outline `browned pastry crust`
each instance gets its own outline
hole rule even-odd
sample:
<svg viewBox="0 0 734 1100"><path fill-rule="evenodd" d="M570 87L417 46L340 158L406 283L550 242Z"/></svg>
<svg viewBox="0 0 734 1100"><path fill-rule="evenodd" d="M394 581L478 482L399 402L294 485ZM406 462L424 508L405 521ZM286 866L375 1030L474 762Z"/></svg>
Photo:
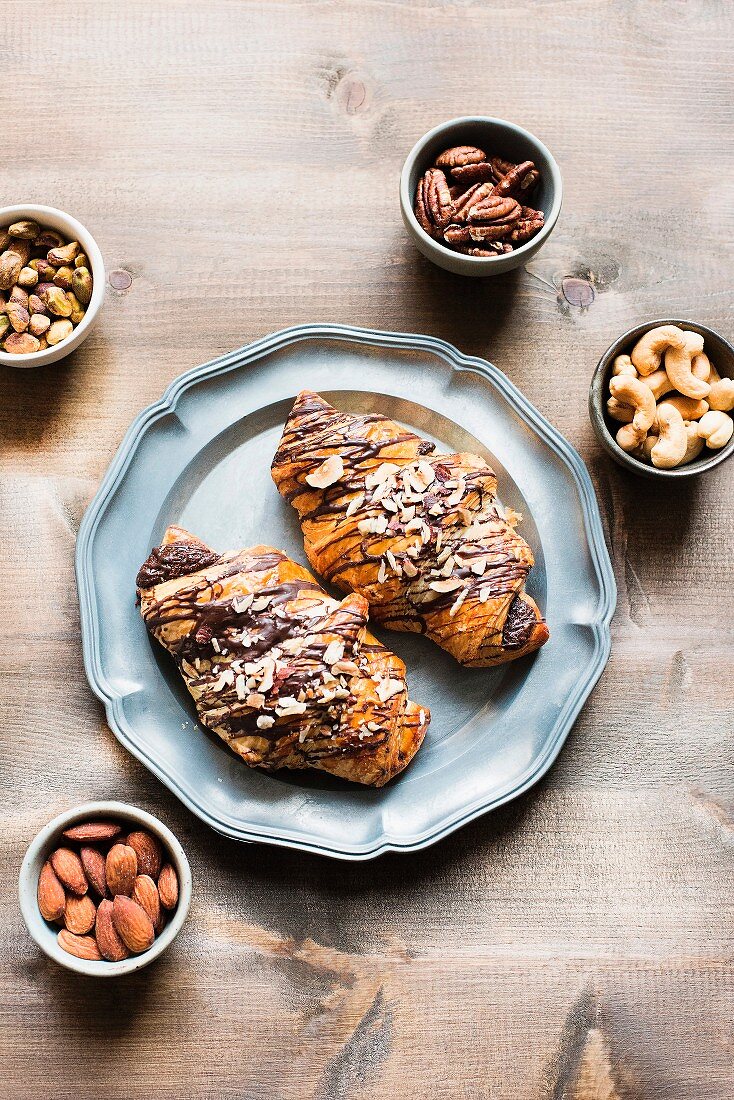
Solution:
<svg viewBox="0 0 734 1100"><path fill-rule="evenodd" d="M316 768L358 783L381 787L403 769L421 746L430 718L429 711L407 699L404 663L367 632L368 606L363 596L351 595L340 602L329 597L305 569L268 545L219 555L190 533L178 527L169 527L160 546L154 549L138 573L137 583L142 615L149 631L174 657L203 724L223 738L248 765L273 770L284 768Z"/></svg>
<svg viewBox="0 0 734 1100"><path fill-rule="evenodd" d="M484 667L509 661L537 649L548 639L549 631L535 602L523 589L534 559L530 548L513 527L518 518L504 514L496 499L497 478L486 462L476 454L434 454L434 445L377 413L358 415L337 411L315 392L303 391L296 400L271 467L279 492L295 507L300 517L307 557L316 570L341 590L359 593L368 600L373 619L393 629L424 632L466 666Z"/></svg>

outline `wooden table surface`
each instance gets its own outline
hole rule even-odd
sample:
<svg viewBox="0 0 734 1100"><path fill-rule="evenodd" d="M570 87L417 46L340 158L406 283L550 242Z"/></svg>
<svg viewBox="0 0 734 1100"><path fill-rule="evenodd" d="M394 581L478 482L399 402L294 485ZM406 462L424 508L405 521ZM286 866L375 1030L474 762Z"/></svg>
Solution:
<svg viewBox="0 0 734 1100"><path fill-rule="evenodd" d="M595 444L585 406L589 376L599 355L622 329L660 315L686 315L733 335L734 152L731 139L732 11L724 0L681 3L560 0L527 4L456 2L111 0L53 5L4 0L2 57L3 203L34 201L66 208L90 228L125 291L110 288L96 331L66 365L26 373L0 367L0 557L5 599L0 640L1 820L1 1097L236 1097L248 1100L459 1099L468 1100L730 1100L732 1094L732 798L734 463L673 489L634 479L611 464ZM594 478L619 587L611 660L550 774L529 794L422 853L354 865L221 839L202 825L115 741L83 675L73 560L77 525L131 419L183 370L281 327L315 319L434 334L494 361L580 450ZM182 839L192 862L196 890L188 923L174 946L153 968L110 984L79 979L39 954L24 928L16 902L17 871L28 842L50 817L79 801L116 796L159 814ZM503 115L538 133L558 158L565 182L565 206L553 238L525 270L485 282L453 278L419 257L402 230L396 195L401 162L416 139L437 122L471 112ZM586 279L594 299L583 309L564 298L563 277Z"/></svg>

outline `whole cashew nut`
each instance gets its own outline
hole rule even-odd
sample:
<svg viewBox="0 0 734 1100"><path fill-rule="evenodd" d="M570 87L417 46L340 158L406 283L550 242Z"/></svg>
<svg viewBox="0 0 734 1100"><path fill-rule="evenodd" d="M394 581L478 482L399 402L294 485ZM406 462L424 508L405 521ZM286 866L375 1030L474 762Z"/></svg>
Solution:
<svg viewBox="0 0 734 1100"><path fill-rule="evenodd" d="M708 355L704 352L699 352L692 357L691 368L693 375L703 381L710 381L711 370L712 368Z"/></svg>
<svg viewBox="0 0 734 1100"><path fill-rule="evenodd" d="M628 375L633 377L637 377L637 371L632 362L629 355L622 354L617 356L614 361L612 371L613 376Z"/></svg>
<svg viewBox="0 0 734 1100"><path fill-rule="evenodd" d="M652 391L640 380L627 375L612 377L610 384L610 394L621 404L630 406L636 409L632 423L638 434L647 434L655 418L656 404Z"/></svg>
<svg viewBox="0 0 734 1100"><path fill-rule="evenodd" d="M704 338L687 332L683 348L669 347L665 353L665 368L674 387L683 395L697 399L705 398L708 394L710 389L709 383L697 378L692 372L691 366L693 357L702 351Z"/></svg>
<svg viewBox="0 0 734 1100"><path fill-rule="evenodd" d="M734 379L728 378L724 378L712 383L708 399L711 410L729 412L734 409Z"/></svg>
<svg viewBox="0 0 734 1100"><path fill-rule="evenodd" d="M674 389L665 369L662 368L645 377L640 380L651 389L656 400L659 401L662 396Z"/></svg>
<svg viewBox="0 0 734 1100"><path fill-rule="evenodd" d="M698 424L691 421L686 421L685 424L687 435L687 446L685 454L681 462L682 465L694 460L699 456L704 447L704 441L700 436L698 432Z"/></svg>
<svg viewBox="0 0 734 1100"><path fill-rule="evenodd" d="M629 453L641 456L644 443L647 435L646 431L638 431L631 422L622 426L618 431L616 436L616 440L621 449Z"/></svg>
<svg viewBox="0 0 734 1100"><path fill-rule="evenodd" d="M704 400L698 400L678 394L674 394L658 404L657 409L658 416L661 408L668 406L672 406L676 408L684 420L690 421L699 420L709 409L709 403Z"/></svg>
<svg viewBox="0 0 734 1100"><path fill-rule="evenodd" d="M658 443L658 435L651 432L647 436L643 444L643 455L649 460L651 460L651 456L652 448Z"/></svg>
<svg viewBox="0 0 734 1100"><path fill-rule="evenodd" d="M707 446L712 449L720 449L726 445L734 432L734 420L726 412L715 410L705 414L698 423L698 433L705 441Z"/></svg>
<svg viewBox="0 0 734 1100"><path fill-rule="evenodd" d="M610 417L619 422L625 424L631 423L635 414L635 408L621 403L615 397L610 397L607 401L607 409Z"/></svg>
<svg viewBox="0 0 734 1100"><path fill-rule="evenodd" d="M669 348L683 349L685 345L685 339L683 330L676 326L668 325L652 329L643 335L637 342L631 352L631 362L641 376L648 376L660 368L663 353Z"/></svg>
<svg viewBox="0 0 734 1100"><path fill-rule="evenodd" d="M659 408L658 415L659 437L657 443L652 447L650 456L654 466L663 469L669 469L679 465L683 460L687 449L688 441L687 431L682 416L674 406L670 405L666 408Z"/></svg>

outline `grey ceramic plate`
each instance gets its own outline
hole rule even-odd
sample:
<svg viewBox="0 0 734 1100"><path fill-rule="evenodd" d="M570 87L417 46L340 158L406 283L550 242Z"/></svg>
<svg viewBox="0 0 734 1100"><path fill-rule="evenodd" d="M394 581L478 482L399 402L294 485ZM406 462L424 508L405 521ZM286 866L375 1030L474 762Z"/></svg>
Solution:
<svg viewBox="0 0 734 1100"><path fill-rule="evenodd" d="M77 543L77 570L85 664L92 688L106 706L109 724L119 740L211 827L234 838L272 842L348 859L370 858L388 850L408 851L426 846L480 814L522 793L548 769L606 662L610 646L609 625L615 602L615 586L590 477L576 452L495 367L433 338L312 324L281 332L184 374L133 423L84 518ZM552 639L539 653L495 670L466 670L422 637L382 631L381 637L407 662L411 698L429 705L434 716L424 745L406 772L382 790L362 788L312 772L268 774L246 768L221 742L198 727L190 700L169 657L149 639L135 605L134 579L138 568L169 523L180 523L221 551L266 541L305 562L296 515L277 494L268 469L294 395L305 387L317 390L338 406L352 410L381 410L448 450L467 449L484 454L498 473L501 499L525 515L521 530L537 557L528 588L546 613Z"/></svg>

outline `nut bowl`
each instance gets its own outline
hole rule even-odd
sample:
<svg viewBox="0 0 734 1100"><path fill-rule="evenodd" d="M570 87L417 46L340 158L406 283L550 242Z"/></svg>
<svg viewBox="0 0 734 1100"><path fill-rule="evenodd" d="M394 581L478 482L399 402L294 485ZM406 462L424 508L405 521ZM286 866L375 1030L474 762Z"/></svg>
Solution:
<svg viewBox="0 0 734 1100"><path fill-rule="evenodd" d="M77 240L90 261L93 281L92 295L84 316L69 336L58 343L38 351L25 354L10 354L0 347L0 363L17 368L34 368L56 362L73 352L88 336L100 310L105 292L105 274L103 258L97 243L87 229L71 216L58 209L40 205L25 204L0 208L0 228L4 228L15 222L28 219L37 222L43 227L57 231L70 240Z"/></svg>
<svg viewBox="0 0 734 1100"><path fill-rule="evenodd" d="M402 217L406 230L421 253L434 263L455 274L478 277L497 275L524 265L541 248L555 227L562 205L562 179L558 165L545 145L531 133L518 125L501 119L483 116L466 116L440 124L423 136L409 153L401 173L399 194ZM435 240L422 228L413 210L418 181L443 150L458 145L475 145L491 156L498 156L517 163L532 159L541 174L532 196L532 204L544 213L544 225L535 235L509 253L488 257L480 257L462 254Z"/></svg>
<svg viewBox="0 0 734 1100"><path fill-rule="evenodd" d="M130 805L114 801L99 801L81 805L56 817L44 827L30 844L22 863L19 879L19 899L21 911L28 930L39 947L51 958L65 968L89 976L107 978L132 973L148 965L163 953L176 937L186 918L191 898L192 886L190 866L181 845L171 831L151 814ZM83 822L115 819L125 826L128 822L132 828L146 830L159 840L177 874L179 886L178 901L166 925L147 950L117 962L79 958L63 949L57 941L58 931L41 915L37 898L39 875L44 864L53 850L60 845L68 843L61 835L63 831Z"/></svg>
<svg viewBox="0 0 734 1100"><path fill-rule="evenodd" d="M734 453L734 435L722 449L712 450L704 449L700 457L684 465L668 469L657 468L623 450L616 441L615 435L620 426L607 412L606 401L609 394L609 383L615 358L622 354L628 354L642 335L650 330L661 326L672 325L700 334L705 339L704 349L722 377L734 378L734 347L716 331L696 322L678 319L658 319L645 322L626 332L613 343L602 356L596 367L590 384L588 406L593 429L602 446L615 462L637 475L656 480L673 480L695 477L719 465Z"/></svg>

